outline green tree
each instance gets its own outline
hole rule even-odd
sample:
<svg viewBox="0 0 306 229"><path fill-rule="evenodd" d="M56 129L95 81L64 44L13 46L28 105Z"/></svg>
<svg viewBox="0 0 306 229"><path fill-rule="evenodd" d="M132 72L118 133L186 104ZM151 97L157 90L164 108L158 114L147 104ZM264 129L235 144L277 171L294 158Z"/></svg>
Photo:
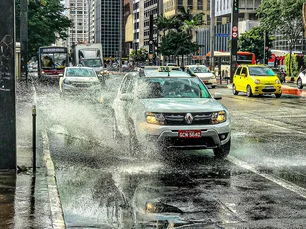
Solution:
<svg viewBox="0 0 306 229"><path fill-rule="evenodd" d="M178 8L179 14L175 15L174 18L175 19L179 21L181 25L180 25L179 29L180 31L184 31L190 34L191 34L193 30L205 24L203 20L204 13L192 14L190 8L187 8L187 10L183 7Z"/></svg>
<svg viewBox="0 0 306 229"><path fill-rule="evenodd" d="M264 31L262 27L258 26L259 27L254 27L248 32L242 33L238 41L238 50L241 51L245 51L254 53L256 57L256 59L263 59L264 57ZM268 41L266 41L266 46L270 49L272 46L272 42L274 38L271 34ZM268 59L271 55L271 51L268 51Z"/></svg>
<svg viewBox="0 0 306 229"><path fill-rule="evenodd" d="M60 0L28 0L28 54L29 58L35 56L40 46L45 46L50 45L59 39L63 39L67 38L67 29L71 26L71 22L63 13L65 9ZM16 33L17 41L20 41L20 0L16 0Z"/></svg>
<svg viewBox="0 0 306 229"><path fill-rule="evenodd" d="M134 61L138 62L142 62L147 60L148 58L148 51L142 47L140 49L136 51L137 50L132 50L130 55L128 56L131 57Z"/></svg>
<svg viewBox="0 0 306 229"><path fill-rule="evenodd" d="M185 55L196 52L200 46L192 41L192 34L193 30L204 24L203 17L204 13L200 13L195 15L191 14L191 10L188 8L186 11L184 7L179 9L179 14L173 16L169 18L166 18L162 15L158 17L155 22L158 30L163 32L162 38L160 43L160 47L158 47L158 51L163 55L169 56L172 55L176 56L178 59L180 55L183 61Z"/></svg>
<svg viewBox="0 0 306 229"><path fill-rule="evenodd" d="M163 36L165 36L166 31L170 29L171 29L171 19L170 19L166 17L165 17L161 14L162 15L158 15L157 18L156 18L154 23L156 27L158 30L159 31L163 33Z"/></svg>
<svg viewBox="0 0 306 229"><path fill-rule="evenodd" d="M199 46L196 42L192 42L192 37L189 33L183 32L169 31L162 39L161 45L160 46L158 50L162 55L167 56L173 55L177 57L187 55L195 52L198 50Z"/></svg>
<svg viewBox="0 0 306 229"><path fill-rule="evenodd" d="M293 73L290 69L291 65L292 67L291 61L292 51L298 39L302 36L303 30L302 10L303 4L306 0L262 0L260 7L258 9L258 14L260 22L260 26L267 31L274 31L279 33L283 35L284 39L286 39L289 45L289 49L290 53L288 66L289 74Z"/></svg>

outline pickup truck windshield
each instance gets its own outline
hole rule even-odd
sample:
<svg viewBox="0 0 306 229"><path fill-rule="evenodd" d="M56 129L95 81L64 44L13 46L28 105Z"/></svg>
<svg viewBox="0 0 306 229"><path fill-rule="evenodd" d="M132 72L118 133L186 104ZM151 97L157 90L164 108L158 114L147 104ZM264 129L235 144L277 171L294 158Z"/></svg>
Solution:
<svg viewBox="0 0 306 229"><path fill-rule="evenodd" d="M201 81L196 78L176 78L167 77L163 78L146 78L144 84L146 84L141 86L142 90L141 94L146 98L210 98L211 96L206 88Z"/></svg>

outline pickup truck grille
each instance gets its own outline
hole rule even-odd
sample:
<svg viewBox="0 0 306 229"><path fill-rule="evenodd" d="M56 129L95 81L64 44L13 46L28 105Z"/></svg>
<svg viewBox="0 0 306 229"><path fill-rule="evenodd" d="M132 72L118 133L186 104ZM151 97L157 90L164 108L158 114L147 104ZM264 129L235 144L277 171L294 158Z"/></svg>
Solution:
<svg viewBox="0 0 306 229"><path fill-rule="evenodd" d="M191 124L187 124L186 120L185 119L186 113L164 113L163 115L165 118L165 125L208 125L211 124L211 118L212 114L210 113L191 113L193 117L192 123Z"/></svg>

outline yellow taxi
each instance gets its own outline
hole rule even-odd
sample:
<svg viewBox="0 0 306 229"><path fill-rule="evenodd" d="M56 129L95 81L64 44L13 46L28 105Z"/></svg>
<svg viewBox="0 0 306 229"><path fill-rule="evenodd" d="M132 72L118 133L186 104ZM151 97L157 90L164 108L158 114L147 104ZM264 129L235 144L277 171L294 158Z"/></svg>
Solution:
<svg viewBox="0 0 306 229"><path fill-rule="evenodd" d="M238 95L239 92L246 92L248 97L255 95L274 94L277 98L281 97L282 93L282 88L281 83L276 73L274 73L272 69L265 65L240 65L235 72L233 79L232 90L234 95Z"/></svg>

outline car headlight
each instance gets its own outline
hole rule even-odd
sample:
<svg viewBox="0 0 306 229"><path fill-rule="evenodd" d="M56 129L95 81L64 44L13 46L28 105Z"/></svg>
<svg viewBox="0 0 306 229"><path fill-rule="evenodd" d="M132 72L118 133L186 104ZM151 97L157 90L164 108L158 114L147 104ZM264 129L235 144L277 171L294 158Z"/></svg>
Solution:
<svg viewBox="0 0 306 229"><path fill-rule="evenodd" d="M68 85L71 84L72 84L72 82L68 80L64 80L63 83Z"/></svg>
<svg viewBox="0 0 306 229"><path fill-rule="evenodd" d="M256 79L255 82L256 84L260 84L260 80Z"/></svg>
<svg viewBox="0 0 306 229"><path fill-rule="evenodd" d="M214 79L217 77L214 75L212 75L211 78Z"/></svg>
<svg viewBox="0 0 306 229"><path fill-rule="evenodd" d="M146 112L146 119L147 123L151 124L164 125L165 118L162 113L156 113L150 112Z"/></svg>
<svg viewBox="0 0 306 229"><path fill-rule="evenodd" d="M211 117L212 123L213 124L217 124L225 122L227 120L226 113L224 110L223 111L215 112L213 112Z"/></svg>
<svg viewBox="0 0 306 229"><path fill-rule="evenodd" d="M280 80L276 79L278 80L275 80L276 85L277 84L281 84Z"/></svg>

